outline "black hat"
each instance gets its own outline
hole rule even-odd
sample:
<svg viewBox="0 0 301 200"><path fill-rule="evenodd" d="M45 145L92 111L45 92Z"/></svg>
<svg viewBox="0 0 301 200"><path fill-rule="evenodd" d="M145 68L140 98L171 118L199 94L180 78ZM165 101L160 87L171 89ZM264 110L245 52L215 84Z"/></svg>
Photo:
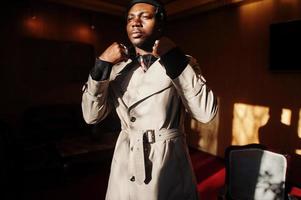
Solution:
<svg viewBox="0 0 301 200"><path fill-rule="evenodd" d="M163 3L158 0L133 0L128 4L127 11L126 9L127 13L133 5L139 3L144 3L152 5L156 7L157 8L158 8L157 13L160 18L161 21L165 21L166 19L166 13Z"/></svg>
<svg viewBox="0 0 301 200"><path fill-rule="evenodd" d="M156 7L159 7L164 8L164 6L160 1L156 0L133 0L129 3L128 7L128 11L134 4L139 3L145 3L150 4Z"/></svg>

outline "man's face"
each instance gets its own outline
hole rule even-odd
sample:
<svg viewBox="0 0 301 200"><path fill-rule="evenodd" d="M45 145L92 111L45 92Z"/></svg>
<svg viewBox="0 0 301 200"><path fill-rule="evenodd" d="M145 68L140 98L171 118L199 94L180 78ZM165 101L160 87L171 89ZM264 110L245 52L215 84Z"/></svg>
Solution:
<svg viewBox="0 0 301 200"><path fill-rule="evenodd" d="M127 22L127 33L130 40L133 45L140 48L151 48L158 34L155 15L156 8L153 6L149 4L143 3L137 3L132 6L128 13Z"/></svg>

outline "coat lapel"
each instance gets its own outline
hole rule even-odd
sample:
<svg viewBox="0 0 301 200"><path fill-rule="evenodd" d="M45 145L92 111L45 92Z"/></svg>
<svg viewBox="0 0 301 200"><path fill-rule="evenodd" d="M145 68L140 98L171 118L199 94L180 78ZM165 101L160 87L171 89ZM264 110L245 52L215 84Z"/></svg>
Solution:
<svg viewBox="0 0 301 200"><path fill-rule="evenodd" d="M132 107L151 96L164 90L172 85L171 80L166 74L165 68L161 65L159 59L153 63L147 71L148 72L143 72L136 62L128 62L123 64L116 68L112 74L116 74L111 78L115 79L113 81L114 90L119 93L118 96L120 96L128 108Z"/></svg>
<svg viewBox="0 0 301 200"><path fill-rule="evenodd" d="M137 88L137 91L138 95L135 101L131 103L130 107L138 102L147 98L171 86L171 80L166 74L165 68L160 64L159 59L145 72L146 73L142 72L142 78L138 81L140 81L140 83Z"/></svg>

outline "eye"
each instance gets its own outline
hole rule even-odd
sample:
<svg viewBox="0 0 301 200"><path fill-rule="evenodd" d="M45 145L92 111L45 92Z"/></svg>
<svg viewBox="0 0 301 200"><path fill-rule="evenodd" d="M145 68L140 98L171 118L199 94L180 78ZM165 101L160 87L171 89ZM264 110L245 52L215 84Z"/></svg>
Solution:
<svg viewBox="0 0 301 200"><path fill-rule="evenodd" d="M132 20L133 18L133 16L128 16L127 19L128 22Z"/></svg>
<svg viewBox="0 0 301 200"><path fill-rule="evenodd" d="M150 15L142 15L142 18L145 19L151 19L153 17Z"/></svg>

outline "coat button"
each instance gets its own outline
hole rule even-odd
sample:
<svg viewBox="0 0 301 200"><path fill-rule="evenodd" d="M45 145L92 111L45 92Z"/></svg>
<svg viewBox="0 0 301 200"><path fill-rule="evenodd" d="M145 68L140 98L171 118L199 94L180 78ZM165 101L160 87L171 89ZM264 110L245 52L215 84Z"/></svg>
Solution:
<svg viewBox="0 0 301 200"><path fill-rule="evenodd" d="M135 180L135 176L132 176L130 180L130 181L134 182Z"/></svg>
<svg viewBox="0 0 301 200"><path fill-rule="evenodd" d="M135 117L131 117L130 120L131 122L135 122L136 120L136 118Z"/></svg>

